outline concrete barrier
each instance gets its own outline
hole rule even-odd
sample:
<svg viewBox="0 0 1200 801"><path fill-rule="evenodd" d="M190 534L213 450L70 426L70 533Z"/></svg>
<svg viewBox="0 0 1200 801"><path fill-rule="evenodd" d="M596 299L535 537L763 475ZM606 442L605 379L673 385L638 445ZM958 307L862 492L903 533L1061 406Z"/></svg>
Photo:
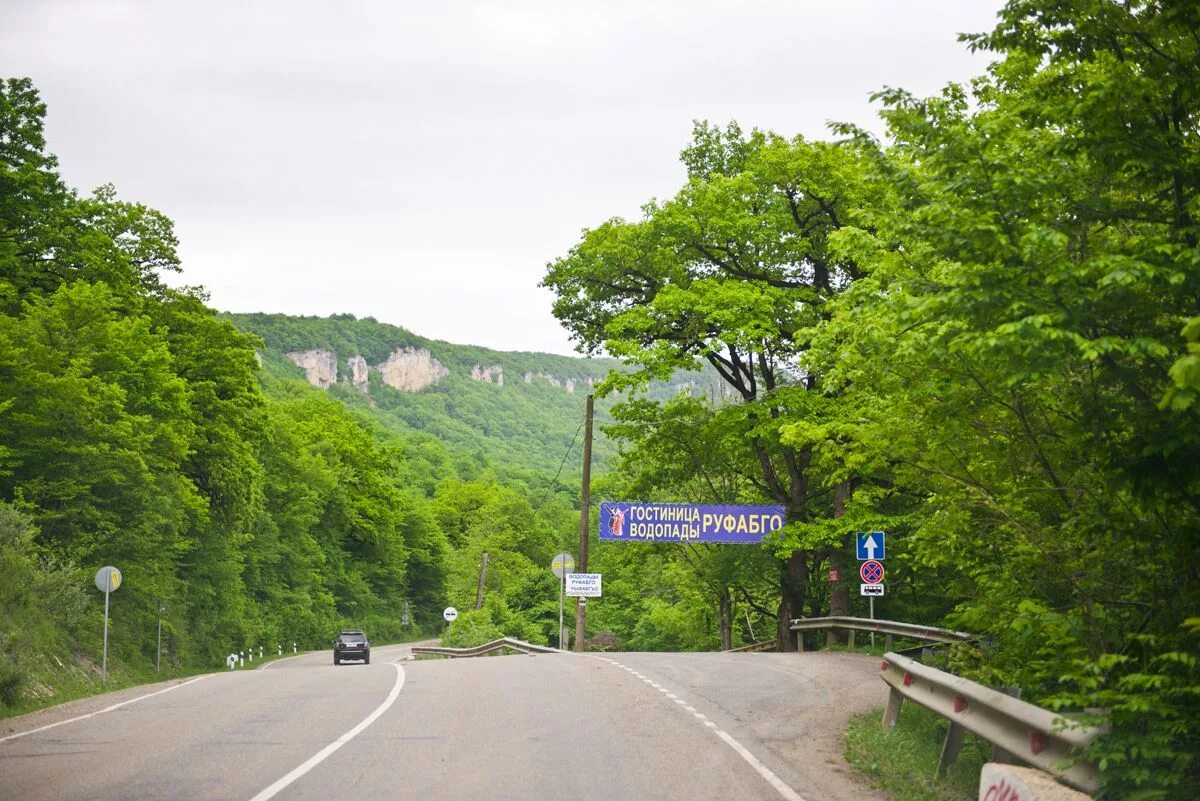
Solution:
<svg viewBox="0 0 1200 801"><path fill-rule="evenodd" d="M1065 786L1055 781L1048 775L1038 770L997 763L986 763L982 770L979 788L979 801L1091 801L1091 796Z"/></svg>

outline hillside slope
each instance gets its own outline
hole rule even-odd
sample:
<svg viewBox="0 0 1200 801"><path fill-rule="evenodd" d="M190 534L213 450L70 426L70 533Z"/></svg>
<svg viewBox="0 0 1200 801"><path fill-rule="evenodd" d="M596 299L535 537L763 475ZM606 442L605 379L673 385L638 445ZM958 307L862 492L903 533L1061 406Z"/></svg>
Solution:
<svg viewBox="0 0 1200 801"><path fill-rule="evenodd" d="M505 352L426 339L403 328L348 315L325 318L264 314L231 314L226 316L241 330L262 338L265 376L285 382L304 378L387 431L407 435L419 432L442 440L459 459L459 472L471 473L470 461L494 466L516 473L556 473L574 440L577 450L587 393L617 364L614 360L577 358L541 353ZM600 462L613 450L598 430L595 451ZM565 476L579 472L578 450L563 468ZM601 418L610 404L604 400L597 405Z"/></svg>

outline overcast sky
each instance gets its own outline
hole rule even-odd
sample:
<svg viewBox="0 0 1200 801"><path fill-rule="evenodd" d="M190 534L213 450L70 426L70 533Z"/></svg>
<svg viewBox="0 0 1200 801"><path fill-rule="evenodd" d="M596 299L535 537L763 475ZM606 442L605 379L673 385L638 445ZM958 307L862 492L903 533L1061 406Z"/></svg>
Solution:
<svg viewBox="0 0 1200 801"><path fill-rule="evenodd" d="M551 294L537 287L548 261L565 253L585 229L613 216L635 217L648 198L672 196L685 177L678 159L695 118L821 138L830 120L852 121L880 130L867 95L887 84L930 95L950 80L966 80L987 65L955 40L957 32L989 30L1001 0L802 0L754 2L628 2L617 0L538 2L217 2L213 0L138 2L0 0L0 75L32 77L48 105L47 138L68 182L84 191L111 181L123 198L157 207L176 222L186 283L206 286L217 309L326 315L344 311L400 325L424 336L506 350L571 351L567 336L550 314Z"/></svg>

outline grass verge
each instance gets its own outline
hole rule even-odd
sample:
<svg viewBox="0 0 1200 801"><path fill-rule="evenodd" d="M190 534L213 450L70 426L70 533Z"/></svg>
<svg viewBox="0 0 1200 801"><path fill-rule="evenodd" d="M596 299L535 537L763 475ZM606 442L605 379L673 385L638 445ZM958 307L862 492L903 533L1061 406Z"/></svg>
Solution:
<svg viewBox="0 0 1200 801"><path fill-rule="evenodd" d="M937 777L937 764L949 725L946 720L914 703L904 703L895 728L888 730L881 728L882 708L852 718L844 738L846 760L869 778L873 785L886 791L894 798L909 801L974 801L978 796L979 778L982 766L991 757L991 745L967 733L961 754L944 777Z"/></svg>

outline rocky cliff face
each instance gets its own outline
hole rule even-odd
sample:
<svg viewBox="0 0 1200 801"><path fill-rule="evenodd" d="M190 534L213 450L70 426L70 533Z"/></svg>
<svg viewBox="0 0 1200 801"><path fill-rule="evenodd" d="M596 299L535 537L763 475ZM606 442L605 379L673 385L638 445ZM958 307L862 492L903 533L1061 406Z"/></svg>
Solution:
<svg viewBox="0 0 1200 801"><path fill-rule="evenodd" d="M451 372L424 348L404 347L395 349L385 361L372 368L361 355L349 357L345 365L346 375L356 388L363 392L368 392L370 370L376 369L385 383L400 391L418 392L442 380ZM326 390L338 382L338 356L325 348L286 353L287 357L295 364L304 370L309 384ZM585 382L589 388L594 384L594 379L559 378L551 374L524 372L524 383L529 384L538 378L571 394ZM472 380L503 387L505 380L503 366L474 365L468 374Z"/></svg>
<svg viewBox="0 0 1200 801"><path fill-rule="evenodd" d="M301 352L290 352L286 354L291 361L305 371L308 383L325 390L337 382L337 359L335 354L327 350L318 349Z"/></svg>
<svg viewBox="0 0 1200 801"><path fill-rule="evenodd" d="M470 377L474 380L487 383L495 382L499 386L504 386L504 374L502 366L495 366L485 367L478 365L474 365L470 373Z"/></svg>
<svg viewBox="0 0 1200 801"><path fill-rule="evenodd" d="M530 384L536 379L544 380L552 386L559 388L564 388L569 393L575 393L576 387L586 383L590 390L594 385L596 380L591 377L584 379L579 379L571 378L561 379L553 375L539 372L535 373L528 371L523 374L523 379L525 384Z"/></svg>
<svg viewBox="0 0 1200 801"><path fill-rule="evenodd" d="M383 363L376 366L386 384L402 391L417 392L443 379L449 374L449 370L434 358L427 349L397 348Z"/></svg>
<svg viewBox="0 0 1200 801"><path fill-rule="evenodd" d="M365 393L368 387L369 367L366 361L363 357L356 355L348 360L347 366L353 385Z"/></svg>

